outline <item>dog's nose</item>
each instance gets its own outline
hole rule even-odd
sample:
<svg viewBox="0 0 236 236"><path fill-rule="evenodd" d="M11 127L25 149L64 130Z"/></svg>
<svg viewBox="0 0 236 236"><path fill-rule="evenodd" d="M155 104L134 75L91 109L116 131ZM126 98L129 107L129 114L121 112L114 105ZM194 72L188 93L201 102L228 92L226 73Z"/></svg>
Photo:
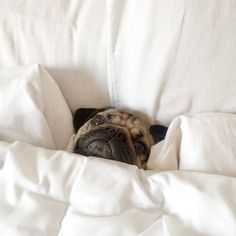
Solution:
<svg viewBox="0 0 236 236"><path fill-rule="evenodd" d="M121 129L112 127L108 127L107 129L106 127L106 131L113 135L114 138L115 136L118 140L122 141L125 140L125 134Z"/></svg>

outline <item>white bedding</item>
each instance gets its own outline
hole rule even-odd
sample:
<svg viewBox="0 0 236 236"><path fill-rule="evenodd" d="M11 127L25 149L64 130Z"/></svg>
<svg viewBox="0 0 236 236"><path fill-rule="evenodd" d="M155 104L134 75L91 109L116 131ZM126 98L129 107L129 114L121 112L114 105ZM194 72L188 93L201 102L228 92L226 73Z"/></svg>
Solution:
<svg viewBox="0 0 236 236"><path fill-rule="evenodd" d="M71 112L58 86L54 80L42 66L36 64L28 67L21 66L4 69L0 69L0 140L8 141L11 142L16 140L30 143L39 146L52 149L65 149L67 145L69 138L73 134L72 116Z"/></svg>
<svg viewBox="0 0 236 236"><path fill-rule="evenodd" d="M75 235L88 236L92 235L107 236L157 236L236 235L236 127L236 85L235 81L236 41L236 1L171 0L127 1L113 0L98 1L88 0L42 0L38 1L22 0L0 0L0 183L0 236L71 236ZM148 171L139 170L133 166L111 161L80 156L63 151L73 130L71 112L80 107L97 107L109 105L129 108L146 113L152 121L170 125L165 141L153 146L148 165Z"/></svg>
<svg viewBox="0 0 236 236"><path fill-rule="evenodd" d="M128 0L124 1L114 0L95 1L91 0L62 0L58 1L50 0L33 1L25 0L0 0L0 41L1 45L0 66L5 67L20 65L42 64L57 82L61 89L69 106L73 111L78 107L114 105L134 109L145 112L154 121L158 121L164 124L168 124L178 115L188 113L192 114L202 112L236 112L236 105L231 101L236 100L235 66L236 56L236 2L231 0L227 1L212 0L207 2L202 0L158 0L138 1Z"/></svg>
<svg viewBox="0 0 236 236"><path fill-rule="evenodd" d="M218 156L214 155L214 164L208 162L209 154L215 154L216 147L214 143L215 133L202 131L208 126L209 119L222 119L222 123L217 126L217 121L213 124L221 138L233 141L234 136L231 132L232 121L236 118L213 114L213 115L194 118L184 117L173 123L159 154L152 153L152 159L162 160L162 167L168 158L179 160L180 164L180 170L176 169L160 172L156 170L142 171L133 166L113 161L86 157L61 151L47 150L16 141L11 144L0 142L0 187L1 191L0 200L0 234L14 236L51 235L75 235L124 236L141 235L182 236L197 235L232 236L236 235L236 205L235 196L236 192L235 165L235 147L222 142ZM195 149L190 156L186 150L191 146L201 147L201 155L196 154L192 160ZM213 142L203 142L197 139L193 140L191 134L195 134L195 137L205 137ZM181 137L175 134L177 129L181 129ZM185 138L189 138L189 142L185 143ZM219 128L223 128L226 132L222 132ZM194 125L197 120L198 126ZM201 165L205 167L200 170Z"/></svg>

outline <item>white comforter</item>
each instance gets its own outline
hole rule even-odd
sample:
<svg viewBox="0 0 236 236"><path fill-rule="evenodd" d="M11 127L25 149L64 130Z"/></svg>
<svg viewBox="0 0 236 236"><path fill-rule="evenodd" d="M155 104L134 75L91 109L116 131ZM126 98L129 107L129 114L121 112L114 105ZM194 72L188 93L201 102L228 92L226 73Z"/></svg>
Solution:
<svg viewBox="0 0 236 236"><path fill-rule="evenodd" d="M106 236L159 235L163 236L170 235L188 236L193 235L223 235L232 236L236 235L236 164L235 130L236 124L236 119L235 115L219 114L204 114L198 116L177 118L171 125L165 141L154 147L150 158L149 167L154 170L142 171L133 166L117 162L85 157L63 151L48 150L17 141L11 144L0 142L0 235L22 236L45 235L49 236L60 235L70 236L77 235L85 236L94 235Z"/></svg>

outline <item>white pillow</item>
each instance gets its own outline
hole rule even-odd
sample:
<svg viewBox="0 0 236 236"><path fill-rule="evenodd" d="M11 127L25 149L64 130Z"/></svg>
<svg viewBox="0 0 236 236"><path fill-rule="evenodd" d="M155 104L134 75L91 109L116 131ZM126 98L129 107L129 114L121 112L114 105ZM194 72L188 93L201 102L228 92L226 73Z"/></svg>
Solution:
<svg viewBox="0 0 236 236"><path fill-rule="evenodd" d="M27 67L17 67L5 69L1 68L0 71L0 139L6 141L11 142L17 140L22 141L46 148L57 149L63 149L66 147L69 137L73 132L72 115L57 84L42 66L38 65L34 65Z"/></svg>
<svg viewBox="0 0 236 236"><path fill-rule="evenodd" d="M221 174L236 177L236 115L216 113L206 114L196 115L192 117L182 117L180 126L182 135L181 140L179 170L189 170L200 171L217 174Z"/></svg>
<svg viewBox="0 0 236 236"><path fill-rule="evenodd" d="M220 113L205 113L191 116L181 116L177 118L171 123L164 142L158 144L153 147L148 165L149 169L155 169L160 171L167 170L176 170L178 169L188 171L198 171L207 173L224 175L236 177L236 115Z"/></svg>

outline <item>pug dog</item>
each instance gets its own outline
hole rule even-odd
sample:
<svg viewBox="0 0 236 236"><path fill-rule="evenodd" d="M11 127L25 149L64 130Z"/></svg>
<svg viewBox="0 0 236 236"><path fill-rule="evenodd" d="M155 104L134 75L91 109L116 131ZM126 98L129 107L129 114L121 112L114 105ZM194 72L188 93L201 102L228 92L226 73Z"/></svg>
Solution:
<svg viewBox="0 0 236 236"><path fill-rule="evenodd" d="M75 132L71 140L69 149L72 149L72 152L86 156L93 156L122 162L138 166L140 168L146 169L146 165L150 154L151 146L165 138L167 127L159 125L151 125L144 119L131 112L114 108L103 108L99 109L93 108L81 108L76 110L73 119L73 121Z"/></svg>

